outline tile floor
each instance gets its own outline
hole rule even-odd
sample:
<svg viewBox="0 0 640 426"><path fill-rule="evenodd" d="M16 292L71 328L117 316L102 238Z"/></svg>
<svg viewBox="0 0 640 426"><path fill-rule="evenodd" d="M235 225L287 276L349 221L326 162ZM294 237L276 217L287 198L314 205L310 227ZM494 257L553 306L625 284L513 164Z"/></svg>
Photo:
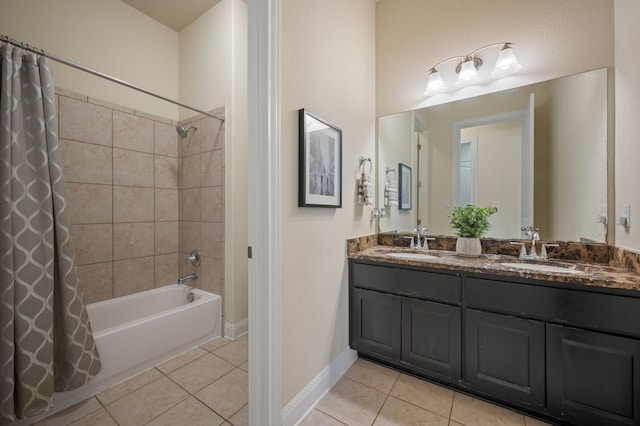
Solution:
<svg viewBox="0 0 640 426"><path fill-rule="evenodd" d="M178 426L182 425L197 426L230 425L237 426L248 425L248 340L246 335L233 341L223 338L216 339L175 357L52 416L35 424L39 426L109 426L120 425L143 426Z"/></svg>
<svg viewBox="0 0 640 426"><path fill-rule="evenodd" d="M547 424L512 411L396 371L360 358L354 364L299 425L302 426L340 426L373 425L377 426L402 425L459 426L539 426Z"/></svg>
<svg viewBox="0 0 640 426"><path fill-rule="evenodd" d="M219 338L171 359L36 424L40 426L126 426L173 426L248 425L248 366L247 335L233 341ZM523 415L402 373L360 358L354 364L300 424L300 426L413 425L447 426L541 426L546 424Z"/></svg>

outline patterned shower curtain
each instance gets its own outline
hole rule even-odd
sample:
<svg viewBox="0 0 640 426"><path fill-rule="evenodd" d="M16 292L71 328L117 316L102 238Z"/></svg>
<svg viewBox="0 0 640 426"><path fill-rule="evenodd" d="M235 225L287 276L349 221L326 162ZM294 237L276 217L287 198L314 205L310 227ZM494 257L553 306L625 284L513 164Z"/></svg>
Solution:
<svg viewBox="0 0 640 426"><path fill-rule="evenodd" d="M52 79L47 59L6 43L1 49L0 91L0 424L7 424L42 413L52 406L54 392L70 390L80 387L98 373L101 367L78 280L72 243L70 239L57 129L55 99Z"/></svg>

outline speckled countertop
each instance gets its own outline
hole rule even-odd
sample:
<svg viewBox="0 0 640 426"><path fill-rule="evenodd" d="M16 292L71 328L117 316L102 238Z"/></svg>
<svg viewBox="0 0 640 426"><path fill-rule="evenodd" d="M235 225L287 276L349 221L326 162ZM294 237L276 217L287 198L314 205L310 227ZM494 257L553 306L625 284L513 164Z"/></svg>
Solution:
<svg viewBox="0 0 640 426"><path fill-rule="evenodd" d="M402 247L383 245L371 245L349 253L349 258L404 265L420 266L451 271L462 271L475 273L492 274L529 279L578 284L623 290L640 291L640 274L628 269L601 263L564 260L535 261L519 260L518 257L498 254L484 254L478 257L467 257L461 256L452 251L438 250L414 250ZM553 272L523 269L506 265L506 263L524 263L548 265L568 268L572 271ZM402 257L405 253L416 253L428 256L417 258Z"/></svg>

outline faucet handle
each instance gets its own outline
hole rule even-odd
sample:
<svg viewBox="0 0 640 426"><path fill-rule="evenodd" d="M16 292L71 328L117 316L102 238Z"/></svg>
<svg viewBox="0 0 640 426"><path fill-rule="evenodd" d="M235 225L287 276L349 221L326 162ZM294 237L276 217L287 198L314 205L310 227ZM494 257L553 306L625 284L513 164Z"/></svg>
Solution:
<svg viewBox="0 0 640 426"><path fill-rule="evenodd" d="M193 266L197 267L200 265L201 257L200 253L198 249L193 249L190 255L185 260L185 264L188 264L190 261Z"/></svg>
<svg viewBox="0 0 640 426"><path fill-rule="evenodd" d="M511 241L510 244L515 245L520 245L519 257L520 259L524 259L527 258L526 250L524 242L515 241Z"/></svg>
<svg viewBox="0 0 640 426"><path fill-rule="evenodd" d="M556 243L543 243L541 249L541 251L540 258L544 260L548 259L547 251L546 248L549 247L557 247L560 245Z"/></svg>

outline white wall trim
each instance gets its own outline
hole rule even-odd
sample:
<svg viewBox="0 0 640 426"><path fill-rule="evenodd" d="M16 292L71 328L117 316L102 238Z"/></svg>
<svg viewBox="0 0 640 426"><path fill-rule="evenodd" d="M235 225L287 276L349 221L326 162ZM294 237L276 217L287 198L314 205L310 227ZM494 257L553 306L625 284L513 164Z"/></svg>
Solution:
<svg viewBox="0 0 640 426"><path fill-rule="evenodd" d="M248 262L249 362L249 422L251 426L281 425L281 331L280 308L281 258L280 237L280 135L281 131L280 102L280 0L248 0L248 11L248 182L248 243L252 248L252 257Z"/></svg>
<svg viewBox="0 0 640 426"><path fill-rule="evenodd" d="M306 417L306 416L345 373L357 359L357 352L347 346L340 354L305 386L302 391L295 396L282 410L282 426L293 426L297 424Z"/></svg>
<svg viewBox="0 0 640 426"><path fill-rule="evenodd" d="M224 337L231 340L234 340L248 332L248 319L244 319L234 324L232 323L225 322L224 329Z"/></svg>

